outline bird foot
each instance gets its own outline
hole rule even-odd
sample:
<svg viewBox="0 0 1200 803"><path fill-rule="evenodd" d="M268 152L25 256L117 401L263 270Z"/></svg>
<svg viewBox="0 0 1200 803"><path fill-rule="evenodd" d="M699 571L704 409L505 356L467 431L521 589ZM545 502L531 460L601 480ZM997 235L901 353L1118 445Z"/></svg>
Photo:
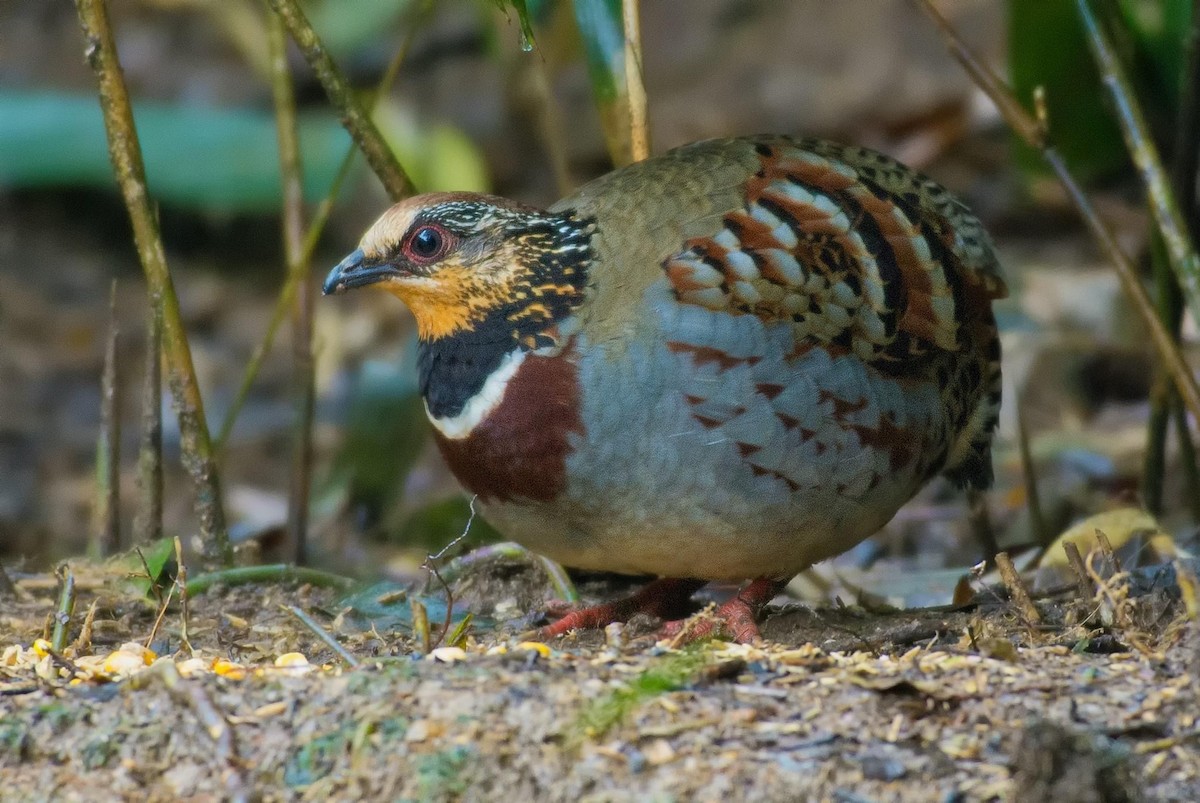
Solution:
<svg viewBox="0 0 1200 803"><path fill-rule="evenodd" d="M705 585L703 580L666 578L654 581L630 596L613 602L581 608L571 608L560 603L548 606L548 614L561 617L556 622L538 629L534 635L541 640L552 639L578 629L600 629L613 622L624 622L641 612L667 621L659 631L659 637L683 644L718 635L729 636L739 643L750 643L759 638L760 634L756 621L763 607L782 590L787 581L759 578L740 590L734 597L711 613L701 613L685 619L678 618L686 611L691 595Z"/></svg>
<svg viewBox="0 0 1200 803"><path fill-rule="evenodd" d="M613 622L625 622L637 613L645 613L660 619L673 619L686 613L690 597L705 584L704 580L664 578L652 582L630 596L613 602L580 608L571 609L561 604L548 606L548 615L561 617L555 622L536 630L536 637L542 640L552 639L577 629L600 629Z"/></svg>
<svg viewBox="0 0 1200 803"><path fill-rule="evenodd" d="M742 644L752 643L761 637L757 621L763 607L783 589L787 581L782 581L758 578L741 590L732 599L710 612L703 611L686 619L667 622L659 631L659 638L672 640L673 647L715 636L725 635Z"/></svg>

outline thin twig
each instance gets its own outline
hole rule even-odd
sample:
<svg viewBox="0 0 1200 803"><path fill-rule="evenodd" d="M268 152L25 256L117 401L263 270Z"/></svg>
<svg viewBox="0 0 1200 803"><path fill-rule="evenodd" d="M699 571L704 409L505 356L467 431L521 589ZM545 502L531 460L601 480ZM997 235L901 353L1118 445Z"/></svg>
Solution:
<svg viewBox="0 0 1200 803"><path fill-rule="evenodd" d="M158 605L162 605L162 591L157 579L150 568L140 547L134 547L133 551L138 557L143 567L149 586L149 590L154 597Z"/></svg>
<svg viewBox="0 0 1200 803"><path fill-rule="evenodd" d="M1099 216L1086 195L1075 181L1061 156L1048 142L1045 128L1022 107L1008 87L970 53L956 33L936 9L931 0L915 0L932 20L950 50L980 87L993 101L1009 125L1026 143L1040 152L1044 160L1058 178L1092 234L1114 266L1136 312L1146 326L1156 351L1193 416L1200 420L1200 387L1170 334L1158 318L1153 304L1141 283L1137 269L1122 250L1113 234Z"/></svg>
<svg viewBox="0 0 1200 803"><path fill-rule="evenodd" d="M304 238L303 168L300 151L294 92L286 52L286 32L279 15L270 14L268 20L271 79L275 110L282 185L282 237L288 281L296 286L296 304L292 314L293 390L296 406L288 503L286 555L296 565L306 564L308 510L312 465L312 428L315 393L312 346L313 297L311 283L306 280L309 264L304 255Z"/></svg>
<svg viewBox="0 0 1200 803"><path fill-rule="evenodd" d="M429 569L431 564L442 559L448 552L459 544L468 537L472 525L477 515L475 505L478 498L478 494L474 494L469 501L469 513L468 518L461 533L444 546L435 554L427 555L422 567Z"/></svg>
<svg viewBox="0 0 1200 803"><path fill-rule="evenodd" d="M1076 593L1082 603L1090 603L1094 598L1094 593L1092 585L1088 577L1085 564L1076 544L1070 541L1064 541L1063 546L1070 567L1075 580Z"/></svg>
<svg viewBox="0 0 1200 803"><path fill-rule="evenodd" d="M340 644L336 639L308 614L295 605L280 606L306 626L312 633L332 650L349 666L353 668L360 666L360 661Z"/></svg>
<svg viewBox="0 0 1200 803"><path fill-rule="evenodd" d="M72 661L67 658L58 650L52 648L47 650L47 653L55 664L70 673L72 677L85 675L85 673Z"/></svg>
<svg viewBox="0 0 1200 803"><path fill-rule="evenodd" d="M624 67L627 99L629 105L630 141L631 161L636 162L647 159L650 154L650 136L648 124L648 103L644 85L639 0L622 0L622 13L624 32Z"/></svg>
<svg viewBox="0 0 1200 803"><path fill-rule="evenodd" d="M167 590L167 592L159 604L154 622L150 631L144 642L143 646L148 649L155 641L175 592L176 585L172 584Z"/></svg>
<svg viewBox="0 0 1200 803"><path fill-rule="evenodd" d="M141 417L142 428L138 460L138 485L140 493L140 507L134 523L133 540L135 544L146 545L162 538L163 500L162 428L162 321L161 308L150 306L147 311L146 340L146 354Z"/></svg>
<svg viewBox="0 0 1200 803"><path fill-rule="evenodd" d="M268 0L273 10L282 20L332 102L341 115L343 125L357 144L392 201L398 201L415 193L414 185L399 163L369 115L360 104L352 87L348 84L304 14L296 0Z"/></svg>
<svg viewBox="0 0 1200 803"><path fill-rule="evenodd" d="M1027 502L1035 539L1042 549L1046 549L1054 538L1046 523L1040 498L1036 469L1031 449L1028 428L1020 398L1016 398L1014 402L1016 409L1017 429L1019 450L1023 473Z"/></svg>
<svg viewBox="0 0 1200 803"><path fill-rule="evenodd" d="M113 279L110 286L109 319L101 383L101 421L96 450L96 482L93 521L94 547L93 554L101 558L107 558L120 550L120 400L118 376L118 331L116 309L117 281Z"/></svg>
<svg viewBox="0 0 1200 803"><path fill-rule="evenodd" d="M56 569L55 573L61 585L58 607L53 617L53 634L51 638L51 646L55 651L62 652L66 645L70 622L74 611L76 599L76 588L74 575L70 568L69 564L63 563Z"/></svg>
<svg viewBox="0 0 1200 803"><path fill-rule="evenodd" d="M1153 218L1167 248L1172 269L1194 318L1200 321L1200 262L1186 221L1182 216L1171 190L1170 182L1128 77L1112 44L1093 13L1089 0L1077 0L1076 7L1104 85L1110 96L1128 149L1142 177Z"/></svg>
<svg viewBox="0 0 1200 803"><path fill-rule="evenodd" d="M94 629L94 622L98 606L99 599L93 599L90 604L78 636L72 645L73 654L77 656L89 654L92 648L92 641Z"/></svg>
<svg viewBox="0 0 1200 803"><path fill-rule="evenodd" d="M300 279L289 273L273 310L262 340L251 355L236 393L224 418L216 440L217 453L223 452L253 384L267 355L272 348L276 334L284 319L293 310ZM327 193L315 210L305 238L302 263L310 264L314 252L342 189L351 172L358 150L355 143L351 141ZM417 11L398 49L373 94L370 104L372 110L393 84L408 54L423 15L432 4L425 2Z"/></svg>
<svg viewBox="0 0 1200 803"><path fill-rule="evenodd" d="M1101 553L1105 560L1109 571L1114 575L1122 573L1123 569L1112 545L1106 533L1096 528L1095 532L1096 540Z"/></svg>
<svg viewBox="0 0 1200 803"><path fill-rule="evenodd" d="M429 553L421 566L438 580L446 596L446 613L442 629L439 634L436 644L440 645L447 634L452 623L454 598L452 589L436 568L436 564L446 553L467 538L476 516L475 505L478 495L472 495L469 505L469 516L462 532L455 538L444 546L436 555Z"/></svg>
<svg viewBox="0 0 1200 803"><path fill-rule="evenodd" d="M190 620L188 574L181 539L175 535L173 542L176 559L176 578L173 588L177 588L180 600L181 616L180 638L181 644L180 650L190 655L194 652L189 638L189 626Z"/></svg>
<svg viewBox="0 0 1200 803"><path fill-rule="evenodd" d="M182 461L196 488L196 508L205 555L212 562L228 564L233 556L226 528L217 470L213 458L200 390L195 376L190 349L146 185L145 173L132 113L104 0L75 0L86 44L85 53L98 78L100 99L114 171L132 221L135 242L149 288L151 303L162 312L165 352L168 362L168 379L179 420Z"/></svg>
<svg viewBox="0 0 1200 803"><path fill-rule="evenodd" d="M1041 623L1041 617L1007 552L1001 552L996 555L996 564L1003 582L1026 625L1032 627Z"/></svg>

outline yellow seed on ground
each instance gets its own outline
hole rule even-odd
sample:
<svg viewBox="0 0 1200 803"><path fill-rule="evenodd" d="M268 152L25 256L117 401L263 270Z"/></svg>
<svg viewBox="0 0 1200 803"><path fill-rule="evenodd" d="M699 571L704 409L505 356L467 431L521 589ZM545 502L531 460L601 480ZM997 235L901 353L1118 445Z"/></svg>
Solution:
<svg viewBox="0 0 1200 803"><path fill-rule="evenodd" d="M274 662L274 666L283 668L304 667L310 666L308 660L303 654L296 652L292 652L279 655Z"/></svg>
<svg viewBox="0 0 1200 803"><path fill-rule="evenodd" d="M189 677L200 674L209 668L209 663L200 658L193 657L176 663L176 668L182 677Z"/></svg>
<svg viewBox="0 0 1200 803"><path fill-rule="evenodd" d="M142 666L147 666L153 663L158 658L158 654L136 642L125 642L118 648L118 652L127 654L142 662Z"/></svg>
<svg viewBox="0 0 1200 803"><path fill-rule="evenodd" d="M252 712L253 716L259 718L267 718L277 716L284 713L288 710L289 704L285 701L276 701L278 702L269 703L259 707Z"/></svg>
<svg viewBox="0 0 1200 803"><path fill-rule="evenodd" d="M39 658L44 658L50 653L52 646L48 640L41 638L34 640L31 649Z"/></svg>
<svg viewBox="0 0 1200 803"><path fill-rule="evenodd" d="M145 667L146 663L142 655L122 649L110 654L106 657L102 666L104 672L108 674L123 675L139 671Z"/></svg>
<svg viewBox="0 0 1200 803"><path fill-rule="evenodd" d="M240 680L244 679L246 675L246 671L244 667L224 659L217 659L213 662L212 669L215 674L235 680Z"/></svg>
<svg viewBox="0 0 1200 803"><path fill-rule="evenodd" d="M14 644L6 647L0 657L0 666L14 667L21 663L22 656L24 652L23 648L19 645Z"/></svg>
<svg viewBox="0 0 1200 803"><path fill-rule="evenodd" d="M543 643L530 641L524 641L516 644L516 649L532 651L537 652L541 657L546 658L550 657L552 649Z"/></svg>

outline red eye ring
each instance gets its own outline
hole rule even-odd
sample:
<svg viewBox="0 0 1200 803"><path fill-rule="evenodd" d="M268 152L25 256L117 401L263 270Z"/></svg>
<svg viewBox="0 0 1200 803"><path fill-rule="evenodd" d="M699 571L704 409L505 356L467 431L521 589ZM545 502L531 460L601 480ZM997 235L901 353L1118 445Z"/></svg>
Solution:
<svg viewBox="0 0 1200 803"><path fill-rule="evenodd" d="M404 246L404 251L407 258L414 262L425 264L431 263L443 257L450 248L452 235L442 227L435 224L422 224L413 230L406 239Z"/></svg>

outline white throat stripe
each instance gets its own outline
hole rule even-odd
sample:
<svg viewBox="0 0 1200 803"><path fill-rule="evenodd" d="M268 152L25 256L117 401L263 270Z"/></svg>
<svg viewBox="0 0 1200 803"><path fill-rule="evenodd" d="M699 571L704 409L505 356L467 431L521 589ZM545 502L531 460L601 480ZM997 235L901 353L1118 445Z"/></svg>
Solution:
<svg viewBox="0 0 1200 803"><path fill-rule="evenodd" d="M440 418L431 415L426 403L426 414L432 424L444 437L454 440L464 439L472 433L476 426L490 415L502 402L509 382L522 364L526 354L522 349L516 349L505 356L495 370L488 376L480 390L467 401L460 413L452 417Z"/></svg>

